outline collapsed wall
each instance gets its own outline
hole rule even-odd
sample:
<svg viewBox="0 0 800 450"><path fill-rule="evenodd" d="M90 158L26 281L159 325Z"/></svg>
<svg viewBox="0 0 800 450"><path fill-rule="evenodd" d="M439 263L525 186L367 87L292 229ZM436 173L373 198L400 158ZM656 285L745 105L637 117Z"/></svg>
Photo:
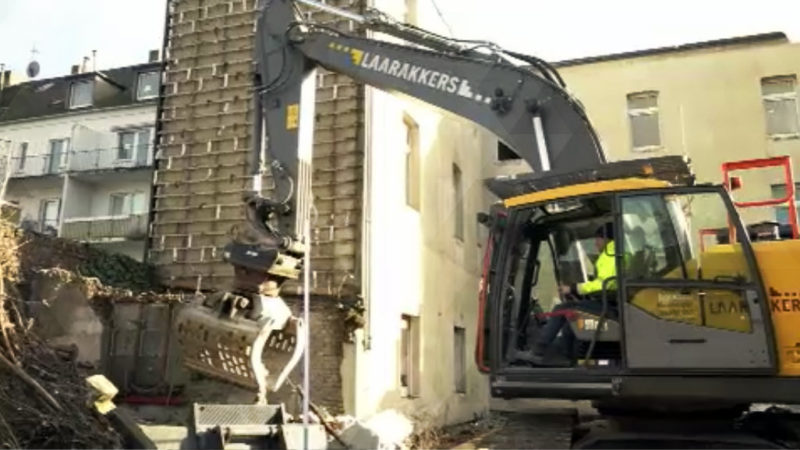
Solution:
<svg viewBox="0 0 800 450"><path fill-rule="evenodd" d="M176 288L210 290L228 288L232 279L232 269L222 258L222 247L229 241L233 231L244 219L242 194L252 186L247 166L252 140L253 99L253 43L259 0L169 0L164 53L165 68L158 122L158 135L150 259L167 285ZM344 76L320 70L316 106L313 195L317 216L313 225L312 286L314 294L328 296L359 292L359 257L362 209L363 153L362 135L363 113L363 88ZM327 13L309 12L307 18L349 32L359 32L351 21L341 20ZM330 4L358 11L362 9L363 0L331 0ZM267 176L262 185L272 186Z"/></svg>

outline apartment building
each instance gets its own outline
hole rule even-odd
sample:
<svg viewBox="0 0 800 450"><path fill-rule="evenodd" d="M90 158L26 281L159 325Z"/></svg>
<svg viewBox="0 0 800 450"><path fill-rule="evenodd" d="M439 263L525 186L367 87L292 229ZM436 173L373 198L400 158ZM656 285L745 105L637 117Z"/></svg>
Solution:
<svg viewBox="0 0 800 450"><path fill-rule="evenodd" d="M7 181L4 200L17 203L21 210L21 227L90 243L112 252L125 254L143 261L148 228L153 166L153 147L156 107L160 86L160 64L156 57L148 63L102 71L82 72L79 66L74 67L70 75L9 85L0 90L0 149L4 150Z"/></svg>
<svg viewBox="0 0 800 450"><path fill-rule="evenodd" d="M318 74L313 165L315 218L312 225L311 286L311 398L331 410L363 417L391 408L430 424L466 421L488 409L488 384L476 369L471 354L475 337L480 254L478 225L474 219L481 206L481 150L494 147L494 141L471 124L358 83L348 77L320 69ZM230 231L243 221L241 194L251 183L247 164L252 136L252 44L256 2L172 0L169 5L162 133L159 137L150 255L164 280L175 288L213 290L228 287L232 270L222 259L221 247L230 240ZM432 4L410 0L336 0L329 4L360 12L368 4L396 17L438 31L444 27ZM306 17L346 32L365 34L354 22L310 9ZM363 305L363 325L354 330L342 330L345 316L338 305ZM297 309L300 285L285 288L287 302ZM217 25L226 24L221 38Z"/></svg>
<svg viewBox="0 0 800 450"><path fill-rule="evenodd" d="M608 158L618 160L677 154L690 157L699 182L721 183L721 163L728 161L786 155L793 156L795 174L800 166L800 129L797 78L800 73L800 44L790 42L783 33L763 34L564 61L556 64L572 92L584 105L599 134ZM783 197L782 176L778 170L763 170L742 176L743 188L734 193L740 201ZM487 176L525 172L531 170L501 143L496 152L483 160ZM743 211L744 221L786 220L786 209L770 207Z"/></svg>

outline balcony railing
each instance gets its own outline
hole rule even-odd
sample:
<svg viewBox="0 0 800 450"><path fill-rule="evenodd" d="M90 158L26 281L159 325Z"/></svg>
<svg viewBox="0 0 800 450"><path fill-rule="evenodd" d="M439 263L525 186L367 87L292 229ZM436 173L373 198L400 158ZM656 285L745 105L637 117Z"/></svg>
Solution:
<svg viewBox="0 0 800 450"><path fill-rule="evenodd" d="M150 160L149 156L150 152L150 147L141 147L137 153L134 149L129 150L128 154L118 148L98 149L93 150L75 151L71 152L69 159L68 168L69 171L86 171L107 169L143 167L149 165Z"/></svg>
<svg viewBox="0 0 800 450"><path fill-rule="evenodd" d="M10 177L26 177L60 173L64 171L64 167L60 161L51 163L51 155L33 155L25 158L13 157L10 161Z"/></svg>
<svg viewBox="0 0 800 450"><path fill-rule="evenodd" d="M148 214L131 214L133 215L119 216L87 217L64 219L61 228L61 237L88 242L113 239L140 240L147 236Z"/></svg>
<svg viewBox="0 0 800 450"><path fill-rule="evenodd" d="M67 172L76 172L126 168L146 167L152 165L152 146L131 149L127 155L118 148L109 148L85 150L70 150L64 155L55 159L49 154L28 155L24 158L16 157L10 158L10 169L11 177L24 177L37 176Z"/></svg>

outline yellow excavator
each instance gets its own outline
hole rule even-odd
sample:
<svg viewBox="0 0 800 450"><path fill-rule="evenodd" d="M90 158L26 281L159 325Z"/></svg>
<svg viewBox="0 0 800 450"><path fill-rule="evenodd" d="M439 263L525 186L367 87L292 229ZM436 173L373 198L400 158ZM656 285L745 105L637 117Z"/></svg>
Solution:
<svg viewBox="0 0 800 450"><path fill-rule="evenodd" d="M476 360L495 397L582 399L595 400L602 419L573 428L574 448L665 447L797 448L800 434L797 417L785 410L748 411L754 403L800 403L800 290L794 277L800 270L800 253L790 168L786 194L792 209L792 232L769 231L769 223L747 228L742 222L730 193L737 185L732 177L722 185L699 185L683 157L667 157L609 163L583 107L569 92L555 68L538 58L510 51L488 42L457 40L398 22L373 9L359 15L316 0L262 0L257 21L254 136L267 135L267 143L254 139L252 171L254 191L246 197L249 225L225 248L224 256L235 267L236 285L232 292L216 294L181 312L175 325L188 367L257 391L257 404L266 405L269 391L278 389L303 352L305 330L279 297L284 282L299 278L308 253L316 67L323 67L371 86L415 98L486 128L531 166L533 174L487 180L487 185L502 201L478 219L490 229L480 293L480 316ZM400 44L356 36L306 20L301 8L315 8L407 42ZM598 279L593 264L603 251L615 267L591 294L563 288ZM211 407L196 408L203 430L221 429L214 417L230 417L238 406L229 404L210 416ZM261 196L261 170L268 167L277 185L272 199ZM617 245L595 248L598 236ZM229 440L237 424L225 423ZM544 337L554 326L559 325L551 340Z"/></svg>

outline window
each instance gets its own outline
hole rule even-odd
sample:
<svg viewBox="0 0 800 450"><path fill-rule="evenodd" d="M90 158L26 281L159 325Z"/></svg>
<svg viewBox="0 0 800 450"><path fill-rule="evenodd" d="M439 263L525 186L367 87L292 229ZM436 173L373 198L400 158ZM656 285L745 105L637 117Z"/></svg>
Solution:
<svg viewBox="0 0 800 450"><path fill-rule="evenodd" d="M454 329L454 381L455 391L458 393L466 393L466 343L465 328L456 326Z"/></svg>
<svg viewBox="0 0 800 450"><path fill-rule="evenodd" d="M69 108L72 109L91 106L93 98L93 81L77 81L72 83L70 90Z"/></svg>
<svg viewBox="0 0 800 450"><path fill-rule="evenodd" d="M798 121L796 77L793 75L765 78L761 80L761 87L768 134L771 138L797 137L800 132Z"/></svg>
<svg viewBox="0 0 800 450"><path fill-rule="evenodd" d="M627 97L627 104L631 130L632 146L634 151L641 151L652 150L660 148L661 144L658 103L658 92L654 91L645 92L630 94Z"/></svg>
<svg viewBox="0 0 800 450"><path fill-rule="evenodd" d="M403 119L406 132L406 171L405 175L406 181L406 204L419 212L420 206L420 180L419 128L416 122L410 117L405 115Z"/></svg>
<svg viewBox="0 0 800 450"><path fill-rule="evenodd" d="M158 97L159 93L160 72L156 71L151 72L146 72L138 74L137 87L137 100L144 100Z"/></svg>
<svg viewBox="0 0 800 450"><path fill-rule="evenodd" d="M148 155L148 150L151 143L151 127L145 129L124 131L119 134L119 145L117 155L117 160L135 160L141 163L146 163Z"/></svg>
<svg viewBox="0 0 800 450"><path fill-rule="evenodd" d="M497 141L497 151L496 158L498 162L509 161L518 161L522 159L509 147L501 141Z"/></svg>
<svg viewBox="0 0 800 450"><path fill-rule="evenodd" d="M27 156L28 144L27 142L22 142L19 144L18 153L16 159L15 169L18 171L24 171Z"/></svg>
<svg viewBox="0 0 800 450"><path fill-rule="evenodd" d="M675 195L669 194L640 195L624 198L622 206L625 254L632 259L625 266L626 278L639 279L675 279L714 280L718 279L750 281L751 277L747 265L734 262L734 258L743 258L740 248L736 248L725 258L730 258L727 265L704 264L705 252L710 248L707 241L701 251L701 231L714 231L727 236L729 219L727 209L720 195L714 192Z"/></svg>
<svg viewBox="0 0 800 450"><path fill-rule="evenodd" d="M420 371L420 366L419 362L420 356L420 341L419 318L404 314L401 318L401 340L400 363L400 385L404 397L415 397L419 395Z"/></svg>
<svg viewBox="0 0 800 450"><path fill-rule="evenodd" d="M110 195L109 214L113 216L119 216L144 213L146 209L145 206L145 197L144 193L138 192L136 193L116 193Z"/></svg>
<svg viewBox="0 0 800 450"><path fill-rule="evenodd" d="M624 255L623 276L626 280L626 298L630 304L657 319L745 333L752 332L748 296L755 293L751 284L754 279L741 244L723 245L728 243L729 211L720 193L712 188L703 192L625 196L622 200L623 243L621 251ZM717 242L701 241L709 230ZM686 279L698 285L687 286Z"/></svg>
<svg viewBox="0 0 800 450"><path fill-rule="evenodd" d="M788 207L780 205L775 207L776 221L782 224L789 224ZM785 197L785 185L783 184L771 186L772 198L777 199ZM795 202L798 208L800 208L800 183L796 183L795 194Z"/></svg>
<svg viewBox="0 0 800 450"><path fill-rule="evenodd" d="M418 19L417 15L418 11L417 0L404 0L404 14L403 18L404 22L413 25L417 25Z"/></svg>
<svg viewBox="0 0 800 450"><path fill-rule="evenodd" d="M452 169L453 194L455 211L454 220L454 237L463 242L464 238L464 205L463 196L462 173L458 165L453 164Z"/></svg>
<svg viewBox="0 0 800 450"><path fill-rule="evenodd" d="M48 173L58 173L66 166L69 143L68 137L63 139L55 139L50 141L50 149L48 169Z"/></svg>
<svg viewBox="0 0 800 450"><path fill-rule="evenodd" d="M56 235L59 223L60 205L60 199L47 199L41 201L40 208L40 232L48 233Z"/></svg>

